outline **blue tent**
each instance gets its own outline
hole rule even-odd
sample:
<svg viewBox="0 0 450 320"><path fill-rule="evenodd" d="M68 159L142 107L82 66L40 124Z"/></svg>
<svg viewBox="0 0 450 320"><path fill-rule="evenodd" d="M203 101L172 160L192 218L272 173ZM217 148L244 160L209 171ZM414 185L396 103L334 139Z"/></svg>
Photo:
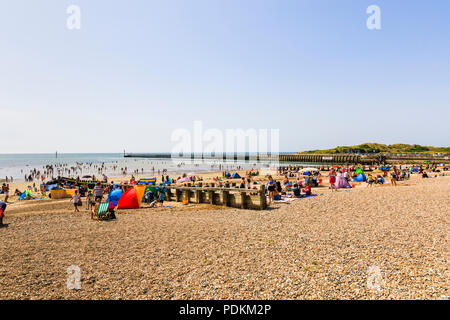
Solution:
<svg viewBox="0 0 450 320"><path fill-rule="evenodd" d="M228 178L232 177L230 176L232 175L228 172L224 175Z"/></svg>
<svg viewBox="0 0 450 320"><path fill-rule="evenodd" d="M311 176L311 172L307 172L309 171L305 172L304 171L303 175L310 176Z"/></svg>
<svg viewBox="0 0 450 320"><path fill-rule="evenodd" d="M118 203L123 193L124 192L120 189L115 189L110 193L108 197L107 202L111 202L115 205L113 206L117 206Z"/></svg>
<svg viewBox="0 0 450 320"><path fill-rule="evenodd" d="M352 181L357 182L362 182L366 181L366 178L364 174L360 173L354 178L354 180Z"/></svg>
<svg viewBox="0 0 450 320"><path fill-rule="evenodd" d="M237 172L233 174L232 177L234 179L236 179L241 178L239 174Z"/></svg>

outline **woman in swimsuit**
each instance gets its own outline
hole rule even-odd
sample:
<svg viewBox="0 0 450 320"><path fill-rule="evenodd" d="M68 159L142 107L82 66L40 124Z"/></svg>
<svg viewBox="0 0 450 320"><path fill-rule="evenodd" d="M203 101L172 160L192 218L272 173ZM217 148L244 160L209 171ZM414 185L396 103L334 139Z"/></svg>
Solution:
<svg viewBox="0 0 450 320"><path fill-rule="evenodd" d="M273 203L274 199L275 191L276 184L271 175L267 178L269 179L267 186L268 191L269 195L269 205Z"/></svg>

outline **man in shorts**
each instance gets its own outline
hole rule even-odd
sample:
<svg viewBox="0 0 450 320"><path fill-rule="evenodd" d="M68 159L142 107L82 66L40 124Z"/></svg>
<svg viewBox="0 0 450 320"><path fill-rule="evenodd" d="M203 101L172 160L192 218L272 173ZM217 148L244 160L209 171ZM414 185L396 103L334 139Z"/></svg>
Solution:
<svg viewBox="0 0 450 320"><path fill-rule="evenodd" d="M99 181L94 188L94 197L96 202L98 199L102 200L103 196L103 190L100 183Z"/></svg>

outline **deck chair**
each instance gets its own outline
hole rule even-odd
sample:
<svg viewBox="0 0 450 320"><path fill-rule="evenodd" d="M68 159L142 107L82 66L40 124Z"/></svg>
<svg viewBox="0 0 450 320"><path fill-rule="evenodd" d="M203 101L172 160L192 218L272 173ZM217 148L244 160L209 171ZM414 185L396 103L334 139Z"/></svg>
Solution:
<svg viewBox="0 0 450 320"><path fill-rule="evenodd" d="M98 209L97 215L98 219L102 219L106 217L108 212L108 210L110 203L108 202L101 202Z"/></svg>

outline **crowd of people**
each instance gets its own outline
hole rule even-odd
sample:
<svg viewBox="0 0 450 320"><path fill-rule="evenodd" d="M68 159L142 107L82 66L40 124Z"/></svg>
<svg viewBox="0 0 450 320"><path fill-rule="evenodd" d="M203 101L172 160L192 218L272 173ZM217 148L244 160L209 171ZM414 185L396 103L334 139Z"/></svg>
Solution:
<svg viewBox="0 0 450 320"><path fill-rule="evenodd" d="M274 179L271 174L264 177L268 180L254 179L259 176L259 171L254 169L245 172L245 177L240 177L237 173L232 175L227 172L222 172L222 177L217 176L212 178L212 182L206 181L200 176L183 174L177 178L170 178L165 168L161 176L160 183L156 185L156 178L151 185L156 187L157 193L146 191L143 197L143 203L147 203L151 207L163 206L165 199L165 186L172 184L182 184L197 187L208 187L254 189L264 186L269 206L283 197L290 198L300 198L312 195L312 189L322 183L322 173L315 168L308 171L296 172L289 170L285 172L280 172L282 178ZM95 165L102 177L102 182L96 180L95 176L89 176L93 179L88 183L78 176L70 182L59 177L40 186L42 195L46 196L48 184L57 184L56 189L62 189L67 188L76 189L70 200L74 207L74 212L80 212L79 208L83 205L82 197L86 197L86 211L91 212L91 218L95 218L101 203L111 192L120 188L125 192L129 188L140 183L133 174L129 180L119 185L109 180L103 171L105 167L103 163ZM435 165L427 165L403 166L381 166L377 173L372 170L366 174L358 167L333 166L328 173L329 188L335 191L340 181L345 181L351 189L350 183L362 173L368 187L384 184L389 178L391 185L396 186L397 182L409 179L412 173L421 174L423 178L429 178L431 173L436 176L443 170L449 170L448 165L440 169ZM0 226L2 226L6 208L9 198L11 178L1 185L0 193L4 195L4 200L0 202ZM55 170L55 166L46 166L42 176L40 171L35 169L30 171L30 175L25 175L26 181L32 181L40 176L42 181ZM24 192L15 189L14 195L29 199L35 198L32 194L31 184ZM56 167L58 173L65 172L76 172L81 165L77 163L77 167L67 168L63 166ZM107 217L115 220L114 205L108 211ZM123 172L127 172L127 168L119 168ZM34 182L33 183L34 191L38 191ZM138 174L139 170L134 170Z"/></svg>

